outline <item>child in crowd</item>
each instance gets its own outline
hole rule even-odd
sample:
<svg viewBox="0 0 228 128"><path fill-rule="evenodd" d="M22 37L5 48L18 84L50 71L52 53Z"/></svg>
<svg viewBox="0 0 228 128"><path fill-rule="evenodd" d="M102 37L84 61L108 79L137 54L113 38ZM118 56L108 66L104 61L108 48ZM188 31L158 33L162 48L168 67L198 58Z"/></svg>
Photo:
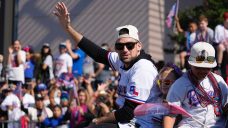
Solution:
<svg viewBox="0 0 228 128"><path fill-rule="evenodd" d="M174 64L170 63L169 63L165 65L160 71L157 78L157 84L159 88L162 93L162 98L165 99L168 93L169 89L171 86L175 81L176 80L180 77L182 76L182 72L179 67Z"/></svg>
<svg viewBox="0 0 228 128"><path fill-rule="evenodd" d="M196 32L196 37L194 43L202 41L200 42L206 42L211 44L212 45L213 45L214 39L214 31L210 28L208 26L208 20L206 16L202 15L199 17L198 30Z"/></svg>
<svg viewBox="0 0 228 128"><path fill-rule="evenodd" d="M25 83L29 83L35 78L34 73L35 67L35 63L32 58L33 56L33 48L32 50L31 46L27 45L29 46L22 47L24 48L21 50L25 51L26 55L25 69L24 73L25 79Z"/></svg>
<svg viewBox="0 0 228 128"><path fill-rule="evenodd" d="M186 41L185 46L182 50L181 48L181 52L179 53L180 61L180 68L183 69L187 67L187 64L185 63L187 55L189 54L191 48L195 41L196 37L197 23L194 21L193 20L188 23L188 31L184 31L181 27L180 23L179 22L179 18L177 17L175 18L176 22L177 31L180 33L184 33L185 37L186 37Z"/></svg>
<svg viewBox="0 0 228 128"><path fill-rule="evenodd" d="M157 96L157 100L156 103L162 103L167 101L165 100L168 93L169 89L176 80L182 76L182 72L180 68L174 64L170 63L168 63L161 69L157 77L156 87L159 88L160 94L158 98ZM163 115L157 115L153 113L150 114L144 115L145 116L140 116L140 118L143 118L149 122L150 122L151 126L146 126L148 125L142 126L139 127L145 128L143 127L162 128ZM148 100L149 103L154 103L155 101L151 99L151 100L152 101Z"/></svg>
<svg viewBox="0 0 228 128"><path fill-rule="evenodd" d="M60 105L55 105L53 109L53 117L49 118L45 118L43 122L41 123L43 123L45 127L54 127L61 126L61 128L68 128L68 124L67 126L66 122L69 118L70 113L68 111L66 114L62 115L62 109Z"/></svg>

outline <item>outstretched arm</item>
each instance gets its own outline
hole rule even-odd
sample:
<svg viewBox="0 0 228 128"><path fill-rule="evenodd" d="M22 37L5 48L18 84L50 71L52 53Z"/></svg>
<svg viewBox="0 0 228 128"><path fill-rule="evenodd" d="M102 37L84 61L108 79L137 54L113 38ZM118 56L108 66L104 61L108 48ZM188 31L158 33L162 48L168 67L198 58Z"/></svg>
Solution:
<svg viewBox="0 0 228 128"><path fill-rule="evenodd" d="M105 50L101 48L89 40L84 37L71 26L70 22L70 18L69 13L67 8L63 2L58 2L56 6L55 7L56 11L54 11L54 13L58 18L61 24L69 35L72 37L75 42L75 45L79 47L92 58L96 61L105 64L109 64L107 59L108 51Z"/></svg>
<svg viewBox="0 0 228 128"><path fill-rule="evenodd" d="M80 33L73 29L70 23L70 18L69 13L67 8L63 2L58 2L56 6L55 7L56 11L54 11L54 13L58 18L61 24L68 33L73 39L75 42L77 46L78 44L81 40L83 36Z"/></svg>

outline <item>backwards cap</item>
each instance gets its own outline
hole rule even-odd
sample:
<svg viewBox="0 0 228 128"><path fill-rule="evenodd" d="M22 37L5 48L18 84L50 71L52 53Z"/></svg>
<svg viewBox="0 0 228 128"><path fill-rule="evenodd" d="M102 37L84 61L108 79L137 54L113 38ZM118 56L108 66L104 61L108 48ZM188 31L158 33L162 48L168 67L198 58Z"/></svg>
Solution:
<svg viewBox="0 0 228 128"><path fill-rule="evenodd" d="M118 39L121 38L125 37L129 37L134 39L138 41L141 41L139 39L138 30L135 26L131 25L127 25L123 26L116 28Z"/></svg>

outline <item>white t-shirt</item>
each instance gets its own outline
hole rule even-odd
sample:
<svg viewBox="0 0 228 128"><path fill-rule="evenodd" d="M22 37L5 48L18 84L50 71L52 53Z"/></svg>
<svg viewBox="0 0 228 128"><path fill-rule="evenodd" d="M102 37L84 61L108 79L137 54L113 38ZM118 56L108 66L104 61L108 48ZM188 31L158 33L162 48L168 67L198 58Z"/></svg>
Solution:
<svg viewBox="0 0 228 128"><path fill-rule="evenodd" d="M61 74L65 72L65 73L68 72L68 67L72 67L73 63L73 62L72 58L69 54L66 53L62 54L56 59L55 64L55 76L59 77Z"/></svg>
<svg viewBox="0 0 228 128"><path fill-rule="evenodd" d="M36 108L32 107L28 107L28 114L31 118L31 120L36 121L38 120L37 113L38 115L38 112ZM51 109L47 107L45 107L42 109L41 116L41 117L48 118L49 118L53 117L53 113Z"/></svg>
<svg viewBox="0 0 228 128"><path fill-rule="evenodd" d="M8 72L8 76L9 80L18 81L22 81L20 82L24 83L24 65L26 61L26 53L23 51L21 50L17 53L13 53L12 56L11 64L8 65L9 70ZM17 54L19 54L23 63L24 64L21 64L17 65L17 60L16 62Z"/></svg>
<svg viewBox="0 0 228 128"><path fill-rule="evenodd" d="M49 67L49 71L50 77L49 79L53 79L54 78L53 69L53 60L51 55L49 55L45 58L44 63L45 64Z"/></svg>
<svg viewBox="0 0 228 128"><path fill-rule="evenodd" d="M174 82L169 91L167 97L167 101L173 104L181 107L191 114L194 118L198 120L204 124L208 127L224 127L225 125L225 118L221 116L220 117L216 117L214 113L214 108L211 104L206 107L202 107L200 104L193 87L194 87L188 77L187 73L186 72L183 76ZM223 106L228 103L227 99L228 93L228 88L225 82L221 76L214 74L213 74L217 81L221 90L222 96L222 106ZM178 125L182 127L193 127L195 128L202 127L202 125L198 123L194 120L191 118L184 117ZM215 93L214 92L212 85L208 77L205 78L205 79L200 82L200 84L209 95L211 96Z"/></svg>
<svg viewBox="0 0 228 128"><path fill-rule="evenodd" d="M192 45L193 45L196 38L196 32L194 32L190 34L188 38L187 36L188 39L187 40L190 46L189 47L190 49Z"/></svg>
<svg viewBox="0 0 228 128"><path fill-rule="evenodd" d="M35 100L34 96L30 95L32 94L26 93L23 97L23 98L22 102L24 107L27 108L32 105L33 107L35 104Z"/></svg>
<svg viewBox="0 0 228 128"><path fill-rule="evenodd" d="M228 41L228 29L224 28L224 26L222 25L217 25L215 29L215 38L214 36L215 41L214 42L219 44L220 43L226 41Z"/></svg>
<svg viewBox="0 0 228 128"><path fill-rule="evenodd" d="M15 94L11 93L7 96L6 97L1 104L1 109L5 111L7 110L7 106L12 106L12 105L16 108L20 108L21 104L21 103L19 99Z"/></svg>

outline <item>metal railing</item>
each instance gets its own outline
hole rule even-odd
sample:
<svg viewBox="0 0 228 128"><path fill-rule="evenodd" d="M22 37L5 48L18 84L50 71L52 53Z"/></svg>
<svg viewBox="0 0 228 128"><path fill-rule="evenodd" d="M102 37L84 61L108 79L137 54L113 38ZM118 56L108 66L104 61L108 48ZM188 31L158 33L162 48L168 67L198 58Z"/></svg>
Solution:
<svg viewBox="0 0 228 128"><path fill-rule="evenodd" d="M0 128L22 128L22 125L20 120L18 121L11 121L8 120L4 121L0 121ZM28 122L26 126L26 127L23 128L41 128L41 123L36 121L28 121ZM63 124L59 126L55 127L58 128L69 128L69 124L67 123L68 124ZM46 127L44 128L49 128L47 127Z"/></svg>
<svg viewBox="0 0 228 128"><path fill-rule="evenodd" d="M21 128L22 125L20 120L18 121L11 121L8 120L4 121L0 121L0 128ZM40 122L30 121L27 123L27 127L25 128L36 128L36 125L38 126L40 126L36 124L40 124L38 123Z"/></svg>

